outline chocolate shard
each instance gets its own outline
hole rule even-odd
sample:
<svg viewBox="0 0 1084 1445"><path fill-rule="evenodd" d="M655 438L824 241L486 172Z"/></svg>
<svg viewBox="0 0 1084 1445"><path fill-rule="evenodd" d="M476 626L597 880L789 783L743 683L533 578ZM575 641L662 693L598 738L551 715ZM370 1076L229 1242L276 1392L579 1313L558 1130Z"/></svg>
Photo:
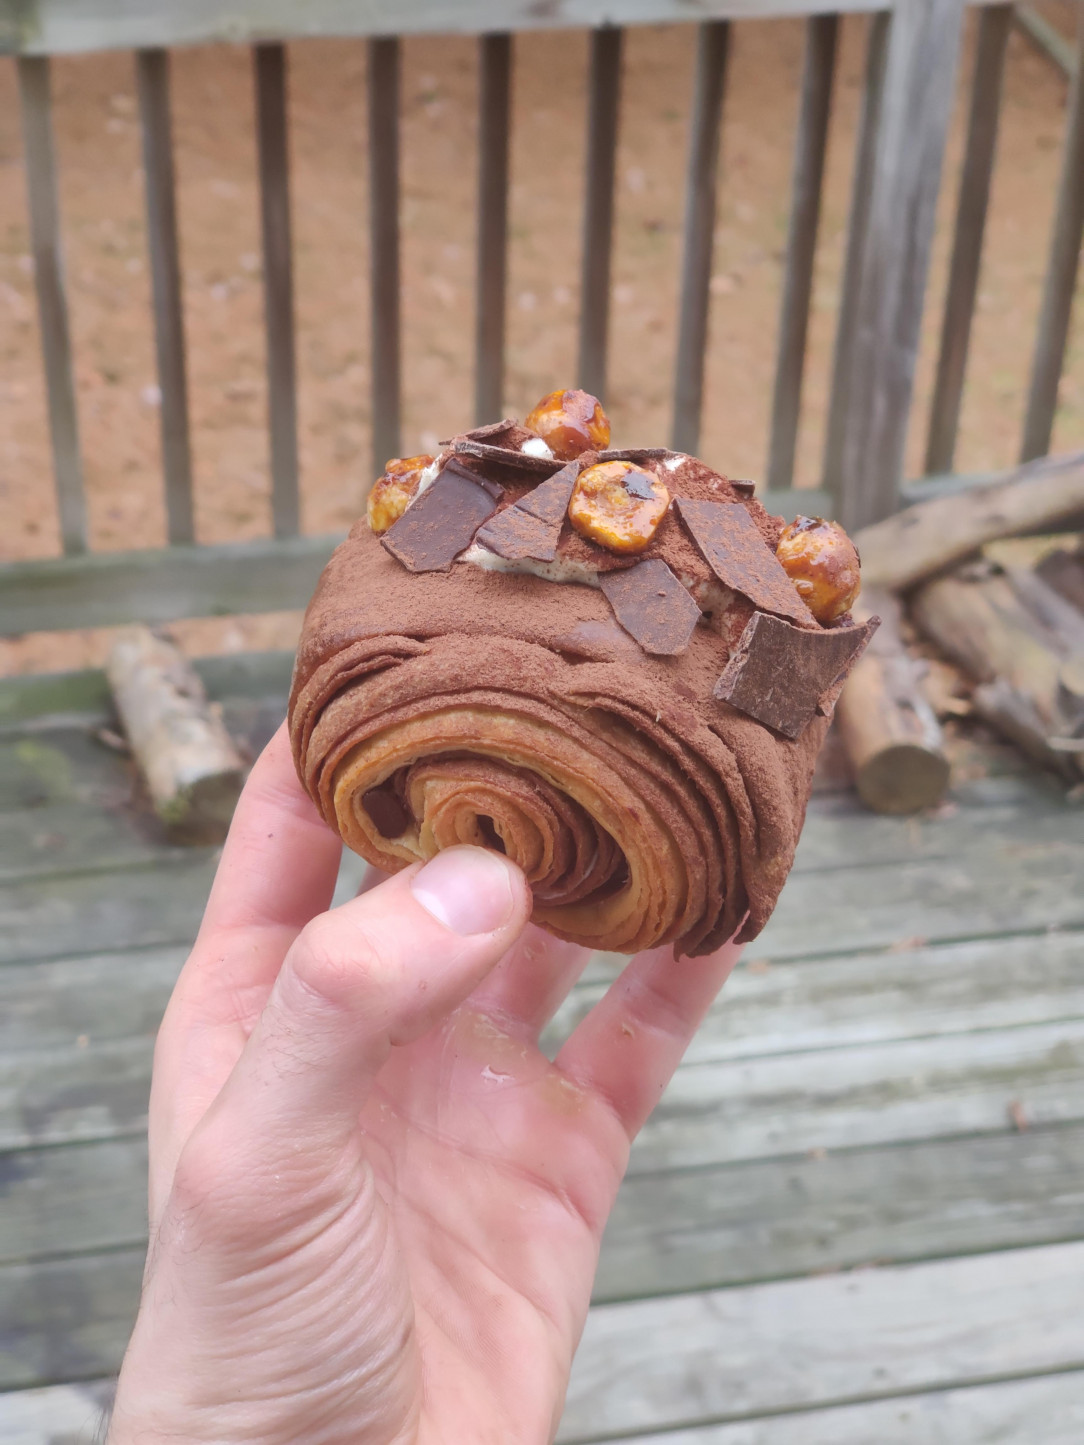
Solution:
<svg viewBox="0 0 1084 1445"><path fill-rule="evenodd" d="M744 479L727 478L730 485L737 495L743 499L749 499L753 497L755 493L755 481Z"/></svg>
<svg viewBox="0 0 1084 1445"><path fill-rule="evenodd" d="M824 700L840 684L861 655L880 622L876 617L861 625L813 631L796 627L776 616L757 611L745 627L736 650L716 684L713 695L792 740L800 736Z"/></svg>
<svg viewBox="0 0 1084 1445"><path fill-rule="evenodd" d="M748 511L741 503L715 502L676 497L675 504L689 533L717 577L728 588L749 598L757 608L815 627L815 620L796 590L793 582L761 535Z"/></svg>
<svg viewBox="0 0 1084 1445"><path fill-rule="evenodd" d="M497 463L548 477L560 470L564 464L559 459L536 456L516 449L493 445L468 439L458 439L453 442L453 449L456 454L472 457L481 461Z"/></svg>
<svg viewBox="0 0 1084 1445"><path fill-rule="evenodd" d="M500 420L474 428L464 433L459 433L454 437L445 439L439 444L444 445L450 445L456 441L467 440L473 440L483 442L493 442L504 434L519 427L518 419L513 417L507 417Z"/></svg>
<svg viewBox="0 0 1084 1445"><path fill-rule="evenodd" d="M413 820L407 805L397 792L393 783L390 781L362 793L362 803L376 829L384 838L391 839L399 838Z"/></svg>
<svg viewBox="0 0 1084 1445"><path fill-rule="evenodd" d="M577 459L564 466L560 472L525 495L513 506L506 508L482 527L474 540L509 561L528 560L554 561L563 523L576 478L583 464Z"/></svg>
<svg viewBox="0 0 1084 1445"><path fill-rule="evenodd" d="M647 559L626 570L605 574L600 579L601 588L620 623L648 654L664 656L675 655L685 650L701 614L698 605L667 564L660 559Z"/></svg>
<svg viewBox="0 0 1084 1445"><path fill-rule="evenodd" d="M448 460L437 477L380 539L385 548L410 571L417 573L448 569L457 555L469 546L478 530L494 513L503 491L498 485L471 472L453 459Z"/></svg>

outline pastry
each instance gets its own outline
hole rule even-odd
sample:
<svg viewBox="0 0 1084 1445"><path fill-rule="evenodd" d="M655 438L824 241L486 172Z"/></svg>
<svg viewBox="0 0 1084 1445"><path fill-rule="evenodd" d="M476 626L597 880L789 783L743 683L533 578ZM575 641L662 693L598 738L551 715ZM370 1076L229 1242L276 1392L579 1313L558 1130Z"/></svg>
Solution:
<svg viewBox="0 0 1084 1445"><path fill-rule="evenodd" d="M857 554L841 529L811 518L785 528L754 499L752 484L730 479L691 456L661 448L609 448L609 424L595 398L567 390L545 397L523 426L510 418L450 438L437 455L395 460L371 492L369 508L326 567L305 616L290 700L290 735L299 776L324 818L356 853L392 872L459 842L499 848L521 865L533 890L533 919L551 932L596 948L628 953L670 942L678 955L704 955L729 938L752 939L767 921L793 860L816 761L841 684L877 623L854 623L848 610L857 590Z"/></svg>

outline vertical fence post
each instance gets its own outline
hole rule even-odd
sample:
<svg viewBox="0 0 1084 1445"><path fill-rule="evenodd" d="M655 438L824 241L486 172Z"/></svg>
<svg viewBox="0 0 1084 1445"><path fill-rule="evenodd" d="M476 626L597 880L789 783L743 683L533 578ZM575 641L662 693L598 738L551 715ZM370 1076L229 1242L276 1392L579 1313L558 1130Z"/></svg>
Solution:
<svg viewBox="0 0 1084 1445"><path fill-rule="evenodd" d="M965 372L975 303L997 135L1006 49L1012 18L1012 5L991 5L981 11L964 166L959 195L953 247L924 470L929 474L949 472L953 467Z"/></svg>
<svg viewBox="0 0 1084 1445"><path fill-rule="evenodd" d="M399 119L400 43L397 37L380 37L368 41L371 274L371 397L374 476L383 470L385 460L399 453L401 390L399 208Z"/></svg>
<svg viewBox="0 0 1084 1445"><path fill-rule="evenodd" d="M479 179L478 198L474 418L477 425L499 418L503 401L507 261L507 240L512 42L509 34L483 35L479 44L480 91L479 102Z"/></svg>
<svg viewBox="0 0 1084 1445"><path fill-rule="evenodd" d="M44 57L21 57L17 61L25 158L31 238L46 382L49 421L61 538L65 554L81 553L87 549L87 523L80 452L68 313L64 281L55 155L52 126L49 60Z"/></svg>
<svg viewBox="0 0 1084 1445"><path fill-rule="evenodd" d="M687 175L683 263L675 380L672 448L695 453L699 443L716 202L716 181L729 33L729 21L707 21L700 26L692 114L692 128Z"/></svg>
<svg viewBox="0 0 1084 1445"><path fill-rule="evenodd" d="M1049 450L1075 286L1084 225L1084 19L1079 20L1076 67L1072 88L1058 201L1035 350L1021 452L1021 462L1042 456Z"/></svg>
<svg viewBox="0 0 1084 1445"><path fill-rule="evenodd" d="M268 399L272 486L272 518L275 537L297 536L300 522L294 310L290 208L285 46L276 43L256 45L253 50L256 96L268 383Z"/></svg>
<svg viewBox="0 0 1084 1445"><path fill-rule="evenodd" d="M870 21L862 105L855 156L849 215L847 244L836 333L822 478L822 487L835 493L841 469L844 436L849 407L849 392L861 269L867 233L873 169L880 123L888 36L891 22L889 12L878 12Z"/></svg>
<svg viewBox="0 0 1084 1445"><path fill-rule="evenodd" d="M964 11L964 0L896 0L888 38L881 116L874 159L868 219L858 286L848 399L837 493L841 522L854 529L892 513L898 501L926 281Z"/></svg>
<svg viewBox="0 0 1084 1445"><path fill-rule="evenodd" d="M582 252L578 386L604 400L606 391L616 159L623 31L611 26L592 31L589 88L588 136Z"/></svg>
<svg viewBox="0 0 1084 1445"><path fill-rule="evenodd" d="M806 56L796 142L789 231L772 414L767 487L782 491L792 486L820 205L839 25L838 15L812 16L807 24Z"/></svg>
<svg viewBox="0 0 1084 1445"><path fill-rule="evenodd" d="M170 105L170 67L168 51L156 48L138 51L136 65L141 120L149 255L150 259L160 402L160 424L168 538L171 543L191 543L195 539L183 314Z"/></svg>

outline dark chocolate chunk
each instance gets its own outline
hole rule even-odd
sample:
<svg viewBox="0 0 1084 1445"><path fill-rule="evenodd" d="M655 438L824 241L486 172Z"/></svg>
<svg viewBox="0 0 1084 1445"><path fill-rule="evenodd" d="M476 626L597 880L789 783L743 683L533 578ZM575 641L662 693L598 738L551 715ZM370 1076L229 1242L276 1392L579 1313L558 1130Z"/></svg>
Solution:
<svg viewBox="0 0 1084 1445"><path fill-rule="evenodd" d="M520 498L516 504L517 508L543 521L560 527L564 520L576 479L582 469L591 463L592 453L587 453L564 465L559 472Z"/></svg>
<svg viewBox="0 0 1084 1445"><path fill-rule="evenodd" d="M456 556L471 544L478 529L495 511L503 490L496 484L473 473L451 458L427 490L423 492L380 539L386 549L413 573L447 569Z"/></svg>
<svg viewBox="0 0 1084 1445"><path fill-rule="evenodd" d="M389 781L363 793L361 802L377 830L384 838L393 839L400 837L412 821L412 816L407 806L395 789L393 783Z"/></svg>
<svg viewBox="0 0 1084 1445"><path fill-rule="evenodd" d="M703 501L678 496L674 502L688 531L715 574L726 587L747 597L760 609L816 626L813 616L796 590L793 582L761 535L748 511L741 503Z"/></svg>
<svg viewBox="0 0 1084 1445"><path fill-rule="evenodd" d="M757 611L746 626L737 647L715 687L713 695L792 740L800 736L822 702L843 679L860 656L880 621L876 617L861 625L816 631L800 628L767 613Z"/></svg>
<svg viewBox="0 0 1084 1445"><path fill-rule="evenodd" d="M655 495L655 478L650 474L641 470L634 469L625 475L623 479L625 489L628 494L638 499L651 500Z"/></svg>
<svg viewBox="0 0 1084 1445"><path fill-rule="evenodd" d="M556 557L557 547L568 504L581 464L578 459L566 465L556 476L544 482L486 523L476 536L477 542L507 560L514 561L528 559L551 561Z"/></svg>
<svg viewBox="0 0 1084 1445"><path fill-rule="evenodd" d="M519 424L516 418L508 417L492 423L486 424L444 440L440 445L449 445L458 440L470 440L492 442L506 433L519 428Z"/></svg>
<svg viewBox="0 0 1084 1445"><path fill-rule="evenodd" d="M669 657L685 650L701 614L697 603L664 561L649 558L624 571L602 575L600 580L602 589L618 620L647 653Z"/></svg>
<svg viewBox="0 0 1084 1445"><path fill-rule="evenodd" d="M482 461L497 463L548 477L560 470L563 464L560 460L532 455L519 450L468 440L454 440L453 449L456 454L472 457Z"/></svg>
<svg viewBox="0 0 1084 1445"><path fill-rule="evenodd" d="M742 499L748 499L753 497L755 493L755 482L751 480L741 479L727 478L730 486Z"/></svg>

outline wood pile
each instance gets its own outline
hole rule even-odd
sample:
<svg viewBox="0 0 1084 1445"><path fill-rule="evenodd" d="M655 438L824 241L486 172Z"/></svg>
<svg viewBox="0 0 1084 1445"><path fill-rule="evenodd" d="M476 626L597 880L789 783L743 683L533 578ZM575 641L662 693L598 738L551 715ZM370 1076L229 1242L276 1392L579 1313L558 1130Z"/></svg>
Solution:
<svg viewBox="0 0 1084 1445"><path fill-rule="evenodd" d="M949 781L944 739L923 687L922 666L904 643L908 621L966 676L969 694L956 711L970 711L1075 788L1084 783L1084 536L1058 530L1084 524L1084 454L1029 464L994 482L920 503L862 531L855 539L863 558L864 606L885 618L881 631L849 679L839 703L839 725L862 799L879 812L914 812L938 802Z"/></svg>

